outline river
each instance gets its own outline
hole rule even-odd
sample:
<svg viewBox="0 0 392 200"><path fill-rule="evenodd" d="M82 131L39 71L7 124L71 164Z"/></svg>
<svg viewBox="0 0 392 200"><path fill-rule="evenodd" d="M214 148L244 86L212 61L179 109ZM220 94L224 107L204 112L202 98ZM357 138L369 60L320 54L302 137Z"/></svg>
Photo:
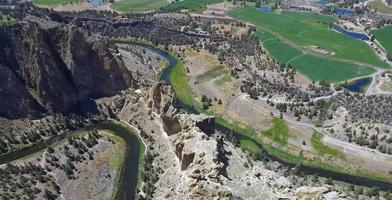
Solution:
<svg viewBox="0 0 392 200"><path fill-rule="evenodd" d="M324 169L321 169L308 166L300 165L299 171L308 174L316 174L323 177L332 178L336 180L342 181L358 185L369 187L377 187L382 190L388 191L392 190L392 184L363 177L356 176L344 173L341 173ZM246 137L246 138L251 140L258 144L260 149L263 153L264 156L271 160L280 162L282 164L289 167L294 167L298 165L290 163L283 160L268 153L257 141L242 134L234 131L218 123L217 122L214 129L222 133L227 133L231 132L239 139ZM171 86L172 84L170 80L170 74L177 65L176 59L166 52L162 50L151 45L143 44L146 47L150 48L164 57L168 60L168 64L165 69L162 70L159 76L159 80L167 81ZM189 109L186 107L182 107L191 113L199 113L195 108ZM181 101L178 98L177 101ZM178 103L182 104L181 102Z"/></svg>
<svg viewBox="0 0 392 200"><path fill-rule="evenodd" d="M118 189L113 199L122 200L130 200L135 199L136 195L136 188L138 183L139 171L139 159L141 155L141 150L143 150L144 146L136 134L131 129L126 127L118 122L106 121L107 122L102 122L92 125L80 130L69 132L59 135L54 136L48 140L40 142L33 146L16 151L0 156L0 164L8 163L38 152L48 147L66 139L68 135L73 135L85 131L91 130L95 128L101 130L107 130L111 134L117 135L123 139L126 145L126 150L124 160L121 171L118 175L120 177Z"/></svg>

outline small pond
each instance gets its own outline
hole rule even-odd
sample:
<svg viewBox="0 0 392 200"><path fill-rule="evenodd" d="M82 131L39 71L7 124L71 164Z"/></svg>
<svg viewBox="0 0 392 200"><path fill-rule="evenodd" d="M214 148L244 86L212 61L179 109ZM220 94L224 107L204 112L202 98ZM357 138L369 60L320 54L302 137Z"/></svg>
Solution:
<svg viewBox="0 0 392 200"><path fill-rule="evenodd" d="M343 9L339 9L335 11L335 14L342 15L349 15L353 14L353 11L351 10Z"/></svg>
<svg viewBox="0 0 392 200"><path fill-rule="evenodd" d="M94 7L97 7L102 4L102 0L89 0L90 4Z"/></svg>
<svg viewBox="0 0 392 200"><path fill-rule="evenodd" d="M363 92L370 83L371 83L372 79L373 78L367 77L365 78L363 78L355 80L351 82L343 87L352 92Z"/></svg>
<svg viewBox="0 0 392 200"><path fill-rule="evenodd" d="M268 13L272 12L272 9L268 7L264 6L263 6L259 8L259 11L263 12L267 12Z"/></svg>
<svg viewBox="0 0 392 200"><path fill-rule="evenodd" d="M314 3L320 5L326 5L330 2L327 0L317 0L319 1L315 1Z"/></svg>
<svg viewBox="0 0 392 200"><path fill-rule="evenodd" d="M343 28L339 26L334 24L333 26L332 24L332 28L336 31L340 33L342 33L349 36L354 38L357 39L365 40L369 40L369 37L365 34L364 33L352 32L348 31Z"/></svg>

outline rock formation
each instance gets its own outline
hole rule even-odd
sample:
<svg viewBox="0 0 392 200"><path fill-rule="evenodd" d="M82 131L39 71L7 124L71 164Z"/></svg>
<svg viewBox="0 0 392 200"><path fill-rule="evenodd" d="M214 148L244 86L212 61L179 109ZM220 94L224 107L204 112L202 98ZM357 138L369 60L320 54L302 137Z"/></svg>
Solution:
<svg viewBox="0 0 392 200"><path fill-rule="evenodd" d="M135 85L132 79L132 75L125 68L120 57L116 57L115 50L108 49L109 43L105 38L96 35L92 36L85 33L82 29L60 25L52 26L27 21L23 21L12 25L6 25L0 26L0 68L1 73L0 98L2 102L0 109L0 116L9 118L36 117L45 113L66 112L85 100L91 98L113 95L119 91ZM18 89L10 88L11 84Z"/></svg>

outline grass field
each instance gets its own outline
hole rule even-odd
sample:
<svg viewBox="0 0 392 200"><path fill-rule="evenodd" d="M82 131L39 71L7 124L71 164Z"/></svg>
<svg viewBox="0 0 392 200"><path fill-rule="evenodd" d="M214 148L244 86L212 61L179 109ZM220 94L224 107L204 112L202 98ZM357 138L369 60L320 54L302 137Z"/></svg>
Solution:
<svg viewBox="0 0 392 200"><path fill-rule="evenodd" d="M344 154L340 151L336 149L334 149L327 145L322 142L323 135L317 132L315 132L312 134L311 141L312 147L316 150L318 154L323 155L321 156L328 155L333 156L339 158L344 159Z"/></svg>
<svg viewBox="0 0 392 200"><path fill-rule="evenodd" d="M388 6L385 5L382 1L383 0L376 0L374 1L373 1L369 3L371 8L376 9L378 12L386 14L392 14L392 7Z"/></svg>
<svg viewBox="0 0 392 200"><path fill-rule="evenodd" d="M141 12L157 10L169 4L170 3L166 0L123 0L112 4L111 8L114 10L121 12Z"/></svg>
<svg viewBox="0 0 392 200"><path fill-rule="evenodd" d="M387 51L391 56L392 54L392 26L387 26L381 29L373 30L371 32L381 44Z"/></svg>
<svg viewBox="0 0 392 200"><path fill-rule="evenodd" d="M313 80L319 81L324 80L330 82L339 82L361 76L369 75L377 70L367 66L361 66L347 62L337 61L309 54L301 51L291 46L282 40L278 40L275 36L270 33L262 31L257 31L256 34L260 39L263 43L263 45L271 56L280 63L285 64L289 64L293 66L300 72L304 74ZM341 73L336 73L338 71Z"/></svg>
<svg viewBox="0 0 392 200"><path fill-rule="evenodd" d="M79 2L81 0L32 0L30 1L34 4L40 5L55 6L64 4L75 3Z"/></svg>
<svg viewBox="0 0 392 200"><path fill-rule="evenodd" d="M313 13L291 12L284 11L280 14L274 13L264 13L252 8L242 8L229 12L229 15L238 19L249 22L255 25L258 30L269 30L298 46L305 48L308 46L316 46L330 51L333 55L333 57L356 61L370 64L382 67L388 67L388 65L379 59L370 47L360 40L335 32L329 28L329 24L337 20L336 18L329 16Z"/></svg>
<svg viewBox="0 0 392 200"><path fill-rule="evenodd" d="M201 10L205 8L205 0L184 0L180 1L175 1L163 8L167 11L174 11L180 9L188 9L192 11L196 11ZM224 2L224 0L207 0L207 4L211 4L220 3Z"/></svg>

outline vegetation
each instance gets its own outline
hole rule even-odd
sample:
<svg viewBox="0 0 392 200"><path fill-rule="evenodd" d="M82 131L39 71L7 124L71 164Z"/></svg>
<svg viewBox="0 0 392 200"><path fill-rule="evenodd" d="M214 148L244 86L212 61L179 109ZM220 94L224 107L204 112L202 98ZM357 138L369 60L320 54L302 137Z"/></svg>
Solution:
<svg viewBox="0 0 392 200"><path fill-rule="evenodd" d="M40 5L55 6L67 4L73 3L77 3L81 1L82 0L32 0L32 3L35 4Z"/></svg>
<svg viewBox="0 0 392 200"><path fill-rule="evenodd" d="M112 9L121 12L142 12L149 11L158 10L162 7L166 6L168 4L168 0L121 0L123 1L119 1L112 4Z"/></svg>
<svg viewBox="0 0 392 200"><path fill-rule="evenodd" d="M16 22L16 19L8 15L3 15L0 11L0 25L3 24L11 24Z"/></svg>
<svg viewBox="0 0 392 200"><path fill-rule="evenodd" d="M274 125L272 128L264 132L264 135L271 139L273 141L281 145L287 145L287 140L289 135L289 131L283 119L278 118L274 118L272 121Z"/></svg>
<svg viewBox="0 0 392 200"><path fill-rule="evenodd" d="M327 145L322 142L323 135L317 132L314 132L312 135L311 139L311 143L313 147L317 152L319 154L323 156L326 155L330 155L339 158L343 159L344 158L344 154L340 151L336 149L334 149Z"/></svg>
<svg viewBox="0 0 392 200"><path fill-rule="evenodd" d="M175 1L163 8L164 10L169 11L173 11L181 9L188 9L192 11L198 11L203 9L206 7L205 3L210 4L212 4L224 2L224 0L180 0L182 1L177 0Z"/></svg>
<svg viewBox="0 0 392 200"><path fill-rule="evenodd" d="M388 26L380 29L374 30L371 31L371 32L385 49L388 53L389 55L389 59L392 60L392 26Z"/></svg>

